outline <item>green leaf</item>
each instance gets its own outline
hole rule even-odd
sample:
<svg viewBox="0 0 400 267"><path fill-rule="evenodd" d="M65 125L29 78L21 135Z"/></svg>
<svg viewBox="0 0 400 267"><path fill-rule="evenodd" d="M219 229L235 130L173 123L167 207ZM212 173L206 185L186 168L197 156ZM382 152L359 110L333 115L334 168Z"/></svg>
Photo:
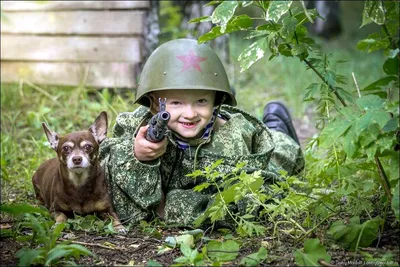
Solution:
<svg viewBox="0 0 400 267"><path fill-rule="evenodd" d="M377 217L371 220L366 221L362 224L360 224L360 218L357 216L351 218L349 224L345 224L343 220L338 221L332 224L330 228L327 233L330 237L337 241L339 245L346 249L353 251L360 247L366 247L370 245L377 237L379 226L381 219Z"/></svg>
<svg viewBox="0 0 400 267"><path fill-rule="evenodd" d="M236 17L231 21L229 23L226 27L225 31L223 31L222 26L217 26L212 28L211 31L199 37L198 42L201 43L214 39L225 34L226 34L241 30L246 29L252 26L252 20L246 15L241 15Z"/></svg>
<svg viewBox="0 0 400 267"><path fill-rule="evenodd" d="M291 51L294 56L297 56L306 52L307 52L306 46L302 43L300 44L296 44L292 45L292 49Z"/></svg>
<svg viewBox="0 0 400 267"><path fill-rule="evenodd" d="M383 66L383 69L386 74L391 75L398 75L399 71L399 61L398 57L394 57L396 58L388 58L385 62Z"/></svg>
<svg viewBox="0 0 400 267"><path fill-rule="evenodd" d="M362 89L360 90L363 92L367 92L376 90L380 90L384 87L386 86L391 82L397 80L397 77L395 76L387 76L385 77L380 79L374 82Z"/></svg>
<svg viewBox="0 0 400 267"><path fill-rule="evenodd" d="M380 109L382 106L384 102L384 99L380 98L379 96L373 95L366 95L368 96L363 96L357 99L356 102L357 106L361 109L367 110L376 109Z"/></svg>
<svg viewBox="0 0 400 267"><path fill-rule="evenodd" d="M187 234L182 234L184 235L174 236L169 236L165 239L165 243L172 247L177 247L175 246L180 245L184 244L190 247L194 247L194 239L193 235Z"/></svg>
<svg viewBox="0 0 400 267"><path fill-rule="evenodd" d="M250 254L242 258L239 264L239 265L244 266L259 266L267 257L267 251L264 247L260 247L258 251L258 252Z"/></svg>
<svg viewBox="0 0 400 267"><path fill-rule="evenodd" d="M390 44L388 40L386 38L382 38L378 33L372 33L374 34L370 34L367 38L362 40L357 43L357 49L361 51L365 51L369 53L378 50L387 48Z"/></svg>
<svg viewBox="0 0 400 267"><path fill-rule="evenodd" d="M400 199L399 195L400 187L400 180L398 180L397 183L396 187L392 189L392 193L393 195L392 199L391 206L394 212L395 216L398 222L400 219L399 220L400 210Z"/></svg>
<svg viewBox="0 0 400 267"><path fill-rule="evenodd" d="M385 22L385 13L383 5L381 1L370 0L366 0L365 2L363 14L363 23L361 27L369 23L369 20L371 20L377 24L382 26Z"/></svg>
<svg viewBox="0 0 400 267"><path fill-rule="evenodd" d="M53 230L52 229L51 238L51 242L50 246L51 248L55 246L56 244L57 239L60 237L61 233L61 232L65 227L65 223L59 223L61 224L56 224Z"/></svg>
<svg viewBox="0 0 400 267"><path fill-rule="evenodd" d="M363 223L359 238L359 247L368 247L374 240L378 238L379 227L383 221L380 217L376 217L371 220L368 220Z"/></svg>
<svg viewBox="0 0 400 267"><path fill-rule="evenodd" d="M291 5L293 1L279 1L273 0L275 1L271 1L266 14L266 19L267 21L271 20L275 22L278 22L283 15L289 10Z"/></svg>
<svg viewBox="0 0 400 267"><path fill-rule="evenodd" d="M162 264L158 262L153 260L148 260L146 266L149 267L160 267L164 266Z"/></svg>
<svg viewBox="0 0 400 267"><path fill-rule="evenodd" d="M211 184L207 182L205 182L203 183L198 185L193 188L194 191L199 192L209 187L210 185L211 187Z"/></svg>
<svg viewBox="0 0 400 267"><path fill-rule="evenodd" d="M334 122L330 123L325 127L321 133L320 140L320 146L323 147L329 147L333 144L332 140L336 140L346 132L352 124L354 122L347 120L335 120Z"/></svg>
<svg viewBox="0 0 400 267"><path fill-rule="evenodd" d="M373 130L369 128L369 126L374 124L378 124L380 127L378 131L384 127L391 118L388 112L384 111L376 110L372 110L367 112L358 119L356 121L355 128L355 132L358 136L359 135L365 131L366 129Z"/></svg>
<svg viewBox="0 0 400 267"><path fill-rule="evenodd" d="M228 240L224 242L221 242L213 240L206 245L207 250L207 254L210 259L214 261L226 262L231 261L235 259L239 253L239 244L236 242L232 240Z"/></svg>
<svg viewBox="0 0 400 267"><path fill-rule="evenodd" d="M393 51L392 48L389 52L389 53L388 57L390 58L394 58L400 53L400 49L398 48L394 49Z"/></svg>
<svg viewBox="0 0 400 267"><path fill-rule="evenodd" d="M211 16L203 16L198 18L192 19L188 22L190 23L194 23L207 22L212 20Z"/></svg>
<svg viewBox="0 0 400 267"><path fill-rule="evenodd" d="M304 248L304 252L300 250L298 250L294 253L295 257L296 264L300 266L321 266L318 262L319 259L322 259L329 263L331 259L331 256L327 254L325 247L321 244L320 244L318 239L307 239L305 242Z"/></svg>
<svg viewBox="0 0 400 267"><path fill-rule="evenodd" d="M282 19L282 27L280 30L281 35L285 38L292 37L294 34L295 28L296 30L297 21L294 17L288 16L287 16Z"/></svg>
<svg viewBox="0 0 400 267"><path fill-rule="evenodd" d="M306 88L305 89L305 95L303 100L306 101L311 101L316 98L313 97L318 95L317 94L319 93L320 84L316 83L312 83Z"/></svg>
<svg viewBox="0 0 400 267"><path fill-rule="evenodd" d="M221 28L221 33L224 33L226 29L227 24L234 14L236 9L238 6L238 2L236 1L223 1L221 4L216 7L211 17L212 19L212 23L216 24L220 24Z"/></svg>
<svg viewBox="0 0 400 267"><path fill-rule="evenodd" d="M260 31L275 32L279 32L282 27L282 25L278 23L274 23L274 24L267 22L268 23L258 26L257 26L256 30Z"/></svg>
<svg viewBox="0 0 400 267"><path fill-rule="evenodd" d="M47 256L45 264L46 266L50 265L53 261L59 260L59 259L70 255L71 254L71 250L63 248L61 248L58 246L51 250L50 250Z"/></svg>
<svg viewBox="0 0 400 267"><path fill-rule="evenodd" d="M27 250L25 249L27 248L23 248L19 250L18 250L16 254L14 255L19 259L18 264L18 266L29 266L33 264L34 263L42 263L43 265L44 259L43 257L45 253L44 248L39 249Z"/></svg>
<svg viewBox="0 0 400 267"><path fill-rule="evenodd" d="M258 40L252 44L241 53L238 58L238 59L240 63L241 69L240 73L246 70L256 62L262 58L264 57L266 49L267 49L267 41L265 38L261 38L263 39Z"/></svg>
<svg viewBox="0 0 400 267"><path fill-rule="evenodd" d="M376 141L380 133L380 130L377 124L369 124L367 129L359 138L359 142L362 147L366 147L375 141Z"/></svg>
<svg viewBox="0 0 400 267"><path fill-rule="evenodd" d="M20 215L26 213L38 213L47 217L49 217L49 213L45 210L25 203L23 204L14 204L10 205L4 204L0 206L0 212L3 212L8 213L14 215Z"/></svg>

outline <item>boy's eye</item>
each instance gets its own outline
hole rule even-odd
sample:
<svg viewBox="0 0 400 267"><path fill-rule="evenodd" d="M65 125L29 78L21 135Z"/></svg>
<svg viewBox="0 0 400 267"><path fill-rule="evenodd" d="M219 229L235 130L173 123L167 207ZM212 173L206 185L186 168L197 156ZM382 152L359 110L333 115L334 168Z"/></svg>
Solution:
<svg viewBox="0 0 400 267"><path fill-rule="evenodd" d="M202 99L198 100L198 103L201 104L207 104L208 100L207 102L207 99Z"/></svg>
<svg viewBox="0 0 400 267"><path fill-rule="evenodd" d="M170 102L170 105L178 105L182 104L178 101L174 101Z"/></svg>

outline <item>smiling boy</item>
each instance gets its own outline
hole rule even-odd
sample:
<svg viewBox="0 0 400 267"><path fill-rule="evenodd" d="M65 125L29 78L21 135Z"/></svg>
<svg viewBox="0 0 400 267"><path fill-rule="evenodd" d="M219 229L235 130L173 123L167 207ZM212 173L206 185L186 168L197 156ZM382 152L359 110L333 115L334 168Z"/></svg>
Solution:
<svg viewBox="0 0 400 267"><path fill-rule="evenodd" d="M248 170L260 170L266 185L272 183L279 178L279 170L286 170L290 176L299 172L304 168L303 156L288 112L282 104L275 102L267 104L263 122L236 107L236 99L232 93L224 67L215 52L208 46L189 39L179 39L165 43L155 50L146 62L141 75L135 102L143 105L136 110L120 114L117 118L113 137L103 141L101 149L101 159L109 181L111 194L116 211L122 220L138 221L158 214L168 223L189 225L204 212L208 205L213 201L212 194L201 193L191 190L202 181L185 176L197 169L203 169L219 159L224 159L224 163L218 166L218 172L230 173L239 162L246 161ZM158 98L166 98L166 109L170 114L167 136L161 141L153 143L145 138L149 120L159 111Z"/></svg>

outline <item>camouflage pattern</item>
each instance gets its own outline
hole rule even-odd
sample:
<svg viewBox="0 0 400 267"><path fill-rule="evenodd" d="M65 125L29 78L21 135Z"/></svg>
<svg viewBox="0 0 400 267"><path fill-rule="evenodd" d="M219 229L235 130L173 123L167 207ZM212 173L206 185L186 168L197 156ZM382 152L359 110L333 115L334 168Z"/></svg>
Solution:
<svg viewBox="0 0 400 267"><path fill-rule="evenodd" d="M297 173L304 168L304 161L300 147L289 137L282 133L269 130L261 121L249 114L231 106L223 105L220 112L223 117L227 118L227 122L212 134L211 142L183 151L178 149L173 137L170 133L166 153L158 159L150 162L141 162L136 159L133 153L134 137L140 126L145 125L152 116L147 107L142 106L133 112L122 113L118 116L114 130L114 136L103 141L101 145L100 157L109 181L111 194L116 211L122 220L129 220L133 222L148 218L153 215L155 209L162 199L162 190L166 193L165 222L171 224L189 225L199 216L203 213L212 200L212 195L202 192L195 192L191 189L203 180L184 176L197 169L203 169L222 157L225 162L217 167L217 172L230 173L238 162L247 161L246 168L251 171L260 170L265 180L265 184L270 184L280 178L278 171L283 168L289 175Z"/></svg>

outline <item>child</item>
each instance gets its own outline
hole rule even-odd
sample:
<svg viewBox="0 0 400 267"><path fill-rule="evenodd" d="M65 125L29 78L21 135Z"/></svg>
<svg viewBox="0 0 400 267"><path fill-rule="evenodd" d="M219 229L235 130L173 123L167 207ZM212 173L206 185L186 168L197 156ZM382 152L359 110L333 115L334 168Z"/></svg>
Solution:
<svg viewBox="0 0 400 267"><path fill-rule="evenodd" d="M265 109L264 120L265 124L249 114L236 108L236 100L231 91L228 79L221 61L213 50L205 44L198 44L196 40L179 39L165 43L155 50L145 64L140 79L135 102L143 105L133 112L122 113L117 118L114 130L114 137L104 140L101 147L101 159L106 171L115 208L121 219L136 222L155 214L164 218L167 223L190 225L206 208L212 200L211 195L195 192L191 189L201 181L185 176L197 169L203 169L219 159L225 159L217 171L230 173L238 162L247 161L246 167L253 170L260 170L265 180L265 184L271 183L279 177L278 171L282 169L287 171L289 175L298 173L304 166L302 154L289 114L282 104L275 102L268 104ZM159 142L151 142L145 138L149 120L160 110L158 99L166 99L166 109L170 114L166 138Z"/></svg>

